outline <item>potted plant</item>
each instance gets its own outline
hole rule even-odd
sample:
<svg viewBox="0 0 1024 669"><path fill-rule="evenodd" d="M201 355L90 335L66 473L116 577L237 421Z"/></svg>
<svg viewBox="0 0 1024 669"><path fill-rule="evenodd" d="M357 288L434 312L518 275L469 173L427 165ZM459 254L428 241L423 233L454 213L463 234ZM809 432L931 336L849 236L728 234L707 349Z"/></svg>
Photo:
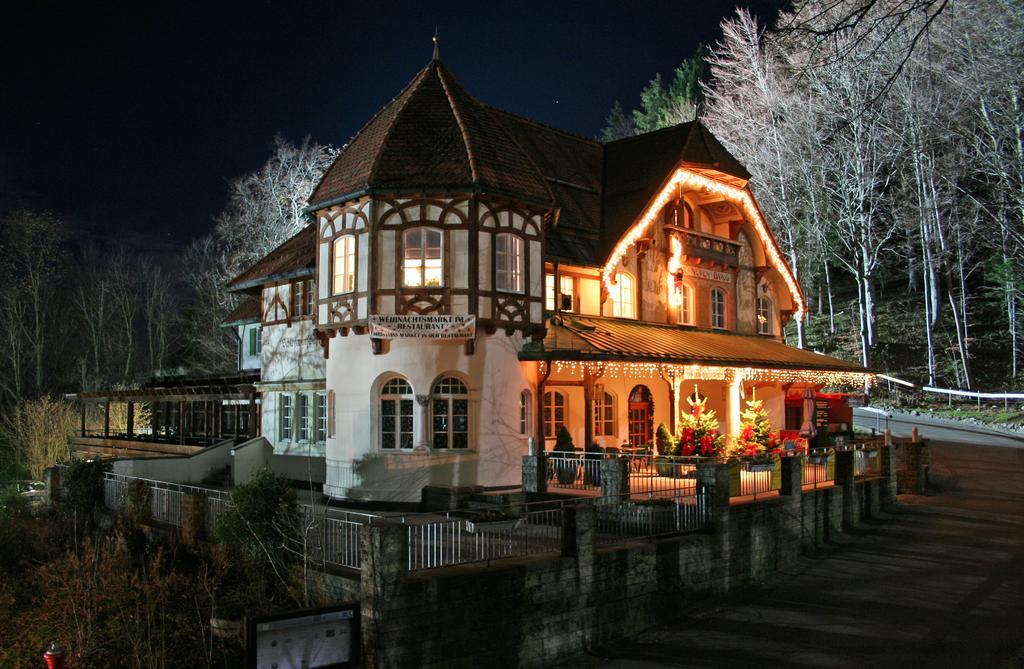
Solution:
<svg viewBox="0 0 1024 669"><path fill-rule="evenodd" d="M679 454L679 444L664 423L660 423L656 431L655 444L657 452L659 457L655 459L655 468L659 476L666 477L671 477L675 476L678 469L678 465L672 461L672 457Z"/></svg>
<svg viewBox="0 0 1024 669"><path fill-rule="evenodd" d="M699 457L714 457L720 454L724 449L725 440L723 435L718 433L719 422L713 409L706 408L707 398L702 396L695 390L693 398L686 398L691 408L689 412L683 414L680 419L681 436L678 441L678 448L681 455Z"/></svg>
<svg viewBox="0 0 1024 669"><path fill-rule="evenodd" d="M466 528L469 533L488 532L495 532L516 529L523 521L522 516L508 509L503 508L484 511L475 515L472 519L466 521Z"/></svg>
<svg viewBox="0 0 1024 669"><path fill-rule="evenodd" d="M579 466L574 444L571 435L563 425L559 427L556 436L556 442L552 453L559 457L555 464L555 474L559 484L566 485L574 483L577 477Z"/></svg>

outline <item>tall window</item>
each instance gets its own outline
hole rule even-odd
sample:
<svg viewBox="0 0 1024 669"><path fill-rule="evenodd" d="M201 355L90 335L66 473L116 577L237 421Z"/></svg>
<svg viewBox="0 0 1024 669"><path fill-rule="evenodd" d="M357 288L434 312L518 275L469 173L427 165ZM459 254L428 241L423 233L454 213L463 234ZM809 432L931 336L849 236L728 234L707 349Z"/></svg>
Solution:
<svg viewBox="0 0 1024 669"><path fill-rule="evenodd" d="M401 378L393 378L384 384L380 393L380 419L381 449L413 449L413 397L412 388L406 380Z"/></svg>
<svg viewBox="0 0 1024 669"><path fill-rule="evenodd" d="M311 279L290 283L292 308L291 315L292 319L312 315L313 291L313 287Z"/></svg>
<svg viewBox="0 0 1024 669"><path fill-rule="evenodd" d="M495 243L496 289L502 291L519 293L523 292L524 271L523 238L509 233L501 233L496 236Z"/></svg>
<svg viewBox="0 0 1024 669"><path fill-rule="evenodd" d="M280 394L280 436L281 440L291 440L293 435L293 411L292 396L289 394Z"/></svg>
<svg viewBox="0 0 1024 669"><path fill-rule="evenodd" d="M544 393L544 434L546 438L555 438L560 427L564 427L565 423L566 402L564 393L556 391L549 391Z"/></svg>
<svg viewBox="0 0 1024 669"><path fill-rule="evenodd" d="M758 334L772 335L772 303L770 299L766 298L757 298L757 310Z"/></svg>
<svg viewBox="0 0 1024 669"><path fill-rule="evenodd" d="M408 286L443 286L443 259L442 236L441 231L433 228L417 227L405 231L403 238L404 256L402 268L403 274L403 285Z"/></svg>
<svg viewBox="0 0 1024 669"><path fill-rule="evenodd" d="M720 288L713 288L711 291L711 324L712 328L721 329L726 329L726 296L725 291Z"/></svg>
<svg viewBox="0 0 1024 669"><path fill-rule="evenodd" d="M545 274L545 309L549 311L555 311L555 303L554 274Z"/></svg>
<svg viewBox="0 0 1024 669"><path fill-rule="evenodd" d="M333 267L332 290L333 294L340 294L355 291L356 239L354 235L346 235L333 240Z"/></svg>
<svg viewBox="0 0 1024 669"><path fill-rule="evenodd" d="M609 393L603 391L596 394L593 400L593 434L596 436L606 436L614 434L614 421L615 415L614 400L613 396Z"/></svg>
<svg viewBox="0 0 1024 669"><path fill-rule="evenodd" d="M521 434L525 435L529 434L530 408L530 392L525 390L520 393L520 413L519 417L520 431Z"/></svg>
<svg viewBox="0 0 1024 669"><path fill-rule="evenodd" d="M301 393L298 397L299 419L298 423L299 427L299 440L304 442L309 441L311 429L310 398L307 393Z"/></svg>
<svg viewBox="0 0 1024 669"><path fill-rule="evenodd" d="M613 316L625 318L635 318L635 296L634 281L631 275L624 273L617 273L615 276L615 284L611 290Z"/></svg>
<svg viewBox="0 0 1024 669"><path fill-rule="evenodd" d="M327 434L327 424L328 420L327 411L327 395L323 392L319 392L315 394L316 403L315 408L316 429L315 427L316 442L324 442Z"/></svg>
<svg viewBox="0 0 1024 669"><path fill-rule="evenodd" d="M686 325L693 325L693 311L694 307L692 298L693 292L691 288L685 284L681 286L680 292L679 315L679 323Z"/></svg>
<svg viewBox="0 0 1024 669"><path fill-rule="evenodd" d="M433 387L432 418L432 448L437 449L453 448L460 449L468 448L468 390L463 382L453 377L446 377L437 381Z"/></svg>

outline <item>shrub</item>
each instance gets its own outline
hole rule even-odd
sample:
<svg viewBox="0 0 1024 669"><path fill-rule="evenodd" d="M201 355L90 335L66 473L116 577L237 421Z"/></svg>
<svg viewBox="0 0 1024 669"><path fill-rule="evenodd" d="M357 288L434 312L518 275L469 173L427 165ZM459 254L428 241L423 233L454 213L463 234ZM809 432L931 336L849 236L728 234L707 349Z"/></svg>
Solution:
<svg viewBox="0 0 1024 669"><path fill-rule="evenodd" d="M44 396L38 399L20 402L0 423L0 449L7 451L3 460L20 467L33 479L40 480L45 469L57 463L67 461L69 453L68 439L76 430L80 418L71 403Z"/></svg>
<svg viewBox="0 0 1024 669"><path fill-rule="evenodd" d="M553 450L559 452L575 452L575 448L572 437L568 430L563 425L558 428L556 435L556 442Z"/></svg>
<svg viewBox="0 0 1024 669"><path fill-rule="evenodd" d="M104 475L109 469L109 465L101 460L86 461L78 460L72 462L63 473L64 489L64 501L68 510L81 519L91 519L93 511L104 506Z"/></svg>
<svg viewBox="0 0 1024 669"><path fill-rule="evenodd" d="M665 456L676 455L678 452L678 443L664 423L659 423L656 433L656 446L658 454Z"/></svg>

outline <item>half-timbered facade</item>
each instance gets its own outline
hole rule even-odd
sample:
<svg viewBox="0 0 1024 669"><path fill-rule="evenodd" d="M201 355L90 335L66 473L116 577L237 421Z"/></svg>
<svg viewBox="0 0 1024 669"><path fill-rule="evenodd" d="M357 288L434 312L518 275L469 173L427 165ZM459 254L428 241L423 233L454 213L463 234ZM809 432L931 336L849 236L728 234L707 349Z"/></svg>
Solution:
<svg viewBox="0 0 1024 669"><path fill-rule="evenodd" d="M326 494L342 498L417 501L424 486L513 486L519 483L521 460L531 446L550 449L559 427L565 427L577 443L631 448L650 444L659 422L674 427L686 397L697 392L722 416L722 432L735 436L742 399L756 387L777 427L798 427L802 418L785 399L831 382L864 383L867 369L783 344L783 327L804 311L804 298L747 184L748 172L696 121L603 145L479 103L435 58L351 140L309 198L309 226L233 282L233 288L259 297L262 431L277 453L303 452L326 460Z"/></svg>

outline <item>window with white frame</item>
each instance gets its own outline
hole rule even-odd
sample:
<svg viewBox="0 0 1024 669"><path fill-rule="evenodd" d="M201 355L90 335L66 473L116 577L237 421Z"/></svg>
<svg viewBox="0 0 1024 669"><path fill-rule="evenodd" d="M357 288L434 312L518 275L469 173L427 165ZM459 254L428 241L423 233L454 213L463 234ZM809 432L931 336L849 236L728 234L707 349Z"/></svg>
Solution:
<svg viewBox="0 0 1024 669"><path fill-rule="evenodd" d="M510 233L501 233L495 236L495 288L500 291L522 293L524 289L524 271L523 238Z"/></svg>
<svg viewBox="0 0 1024 669"><path fill-rule="evenodd" d="M293 397L289 394L280 394L279 397L279 429L280 439L286 441L292 439L293 433Z"/></svg>
<svg viewBox="0 0 1024 669"><path fill-rule="evenodd" d="M305 442L309 441L311 429L310 398L307 393L300 393L298 396L298 429L299 441Z"/></svg>
<svg viewBox="0 0 1024 669"><path fill-rule="evenodd" d="M678 318L679 324L688 325L694 325L694 315L693 292L692 288L684 284L680 288L679 295Z"/></svg>
<svg viewBox="0 0 1024 669"><path fill-rule="evenodd" d="M558 391L549 391L544 393L544 404L543 408L544 418L544 434L546 438L555 438L560 428L565 426L566 410L566 399L564 394Z"/></svg>
<svg viewBox="0 0 1024 669"><path fill-rule="evenodd" d="M345 235L334 239L333 244L333 263L332 290L333 294L340 294L355 291L356 240L355 235Z"/></svg>
<svg viewBox="0 0 1024 669"><path fill-rule="evenodd" d="M525 435L529 434L530 410L531 401L530 400L531 396L529 391L525 390L520 393L520 413L519 417L520 431L521 434Z"/></svg>
<svg viewBox="0 0 1024 669"><path fill-rule="evenodd" d="M415 227L405 231L403 235L403 260L402 269L404 286L416 287L421 286L443 286L443 249L442 232L437 229L425 227Z"/></svg>
<svg viewBox="0 0 1024 669"><path fill-rule="evenodd" d="M768 335L772 335L772 300L760 296L757 300L757 310L758 334Z"/></svg>
<svg viewBox="0 0 1024 669"><path fill-rule="evenodd" d="M437 449L464 449L469 447L468 436L468 389L462 381L454 377L444 377L435 383L432 392L432 448Z"/></svg>
<svg viewBox="0 0 1024 669"><path fill-rule="evenodd" d="M726 295L724 290L720 288L713 288L711 291L711 324L712 328L721 329L726 329Z"/></svg>
<svg viewBox="0 0 1024 669"><path fill-rule="evenodd" d="M545 275L545 309L549 311L555 311L555 288L554 275L549 273Z"/></svg>
<svg viewBox="0 0 1024 669"><path fill-rule="evenodd" d="M633 277L626 273L620 272L615 274L615 283L611 290L612 308L613 316L624 318L636 318L635 305L635 287Z"/></svg>
<svg viewBox="0 0 1024 669"><path fill-rule="evenodd" d="M403 378L397 377L389 380L382 387L380 393L380 445L383 450L413 449L413 406L414 400L411 385Z"/></svg>
<svg viewBox="0 0 1024 669"><path fill-rule="evenodd" d="M608 392L601 391L596 394L593 400L593 434L596 436L605 436L614 435L615 414L614 397Z"/></svg>
<svg viewBox="0 0 1024 669"><path fill-rule="evenodd" d="M316 422L315 437L316 442L324 442L327 435L327 425L328 421L327 410L327 394L324 392L317 392L315 395L316 404L315 405L315 418Z"/></svg>

